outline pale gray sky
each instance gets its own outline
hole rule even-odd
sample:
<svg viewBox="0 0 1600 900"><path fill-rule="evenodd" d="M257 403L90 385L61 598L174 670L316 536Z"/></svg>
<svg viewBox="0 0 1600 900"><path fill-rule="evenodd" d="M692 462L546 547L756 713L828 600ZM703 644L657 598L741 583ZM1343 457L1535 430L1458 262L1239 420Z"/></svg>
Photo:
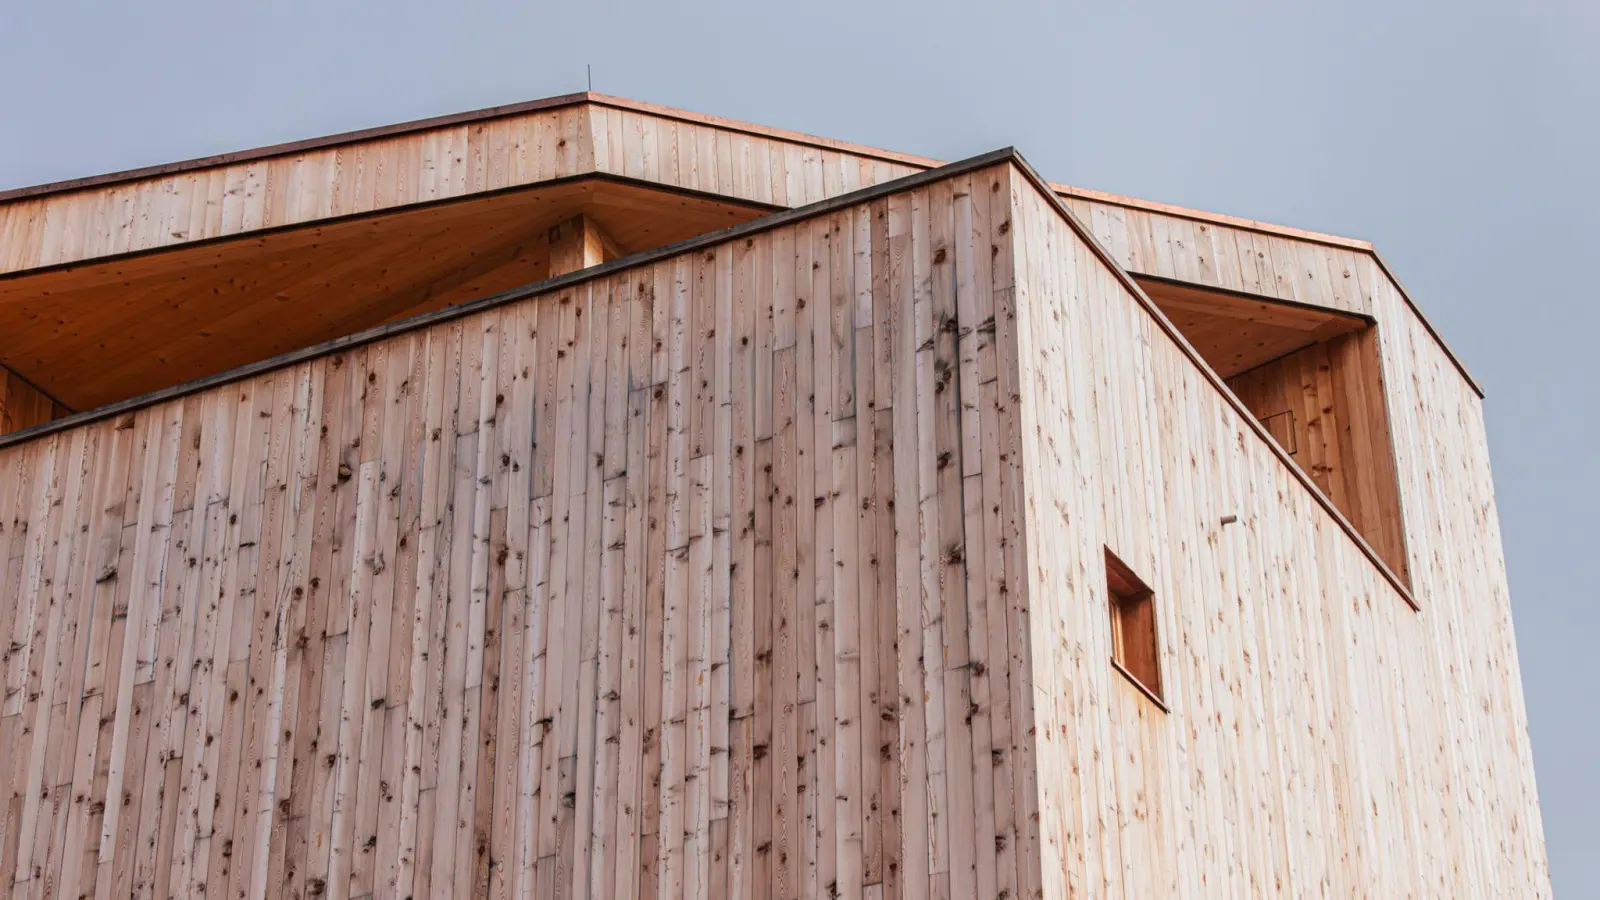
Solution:
<svg viewBox="0 0 1600 900"><path fill-rule="evenodd" d="M1551 866L1558 895L1600 897L1600 662L1600 559L1597 377L1590 371L1600 319L1589 265L1599 259L1600 4L1579 0L1525 4L1381 2L1326 4L1062 4L914 2L574 2L563 4L306 0L254 4L168 0L140 4L68 1L0 6L0 189L162 162L583 89L587 62L601 91L951 160L1013 144L1052 180L1373 240L1488 392L1487 413Z"/></svg>

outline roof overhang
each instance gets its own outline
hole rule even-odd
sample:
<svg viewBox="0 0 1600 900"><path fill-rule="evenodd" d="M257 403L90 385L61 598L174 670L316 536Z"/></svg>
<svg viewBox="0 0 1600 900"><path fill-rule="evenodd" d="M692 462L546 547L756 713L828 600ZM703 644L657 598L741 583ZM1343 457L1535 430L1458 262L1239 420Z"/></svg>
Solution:
<svg viewBox="0 0 1600 900"><path fill-rule="evenodd" d="M547 279L551 274L548 229L576 215L588 216L624 256L744 222L770 211L771 207L600 174L587 175L193 242L109 258L0 275L0 363L70 410L86 410L211 375L357 331Z"/></svg>
<svg viewBox="0 0 1600 900"><path fill-rule="evenodd" d="M184 161L0 192L0 273L114 257L133 252L366 211L362 203L396 206L586 174L609 174L673 187L714 192L728 200L795 208L825 198L808 185L790 185L790 190L766 189L758 181L740 185L737 170L729 181L698 177L695 140L738 144L764 138L800 153L822 153L860 164L864 185L940 166L937 160L589 92L582 92ZM1060 198L1314 248L1334 248L1368 257L1479 396L1483 390L1368 242L1056 184L1048 186ZM432 164L407 191L393 195L341 198L349 209L298 209L283 204L284 181L317 176L315 165L375 165L384 150L405 139L425 139ZM129 235L148 197L200 178L227 185L225 197L257 187L256 206L231 211L207 231L210 222L183 222L181 227L144 234L149 246L136 246ZM652 120L682 125L666 145L631 146L639 123ZM530 122L535 144L507 145L507 125ZM90 215L109 220L107 234L87 232L81 205L92 194ZM1202 289L1230 287L1197 277L1192 283ZM1123 263L1133 274L1163 276L1148 270ZM47 220L60 231L53 237L38 224ZM493 158L516 150L496 171ZM28 241L6 240L6 235L26 232ZM1293 300L1314 307L1317 296Z"/></svg>

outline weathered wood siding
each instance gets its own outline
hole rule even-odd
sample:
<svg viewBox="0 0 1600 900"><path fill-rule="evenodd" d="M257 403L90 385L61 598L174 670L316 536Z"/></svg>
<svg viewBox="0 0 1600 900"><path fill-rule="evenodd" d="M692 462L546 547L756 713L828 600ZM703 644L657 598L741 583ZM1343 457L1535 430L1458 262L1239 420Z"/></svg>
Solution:
<svg viewBox="0 0 1600 900"><path fill-rule="evenodd" d="M1371 316L1372 299L1359 288L1358 271L1371 254L1352 247L1329 244L1104 201L1068 196L1063 199L1118 265L1131 272Z"/></svg>
<svg viewBox="0 0 1600 900"><path fill-rule="evenodd" d="M1363 301L1378 316L1397 442L1418 613L1363 555L1247 421L1036 191L1025 188L1017 196L1018 294L1031 633L1046 896L1548 896L1549 889L1477 397L1396 295ZM1167 715L1111 668L1102 545L1130 564L1156 591ZM1373 285L1368 265L1351 270L1355 285Z"/></svg>
<svg viewBox="0 0 1600 900"><path fill-rule="evenodd" d="M7 642L0 713L0 878L15 896L830 896L1024 896L1038 880L1021 563L1019 458L1013 453L992 320L1010 296L1009 167L1000 166L199 393L0 450L0 633Z"/></svg>
<svg viewBox="0 0 1600 900"><path fill-rule="evenodd" d="M887 159L869 152L857 152L740 130L736 127L672 119L633 109L597 104L588 106L594 165L597 171L740 199L794 208L924 170L925 167Z"/></svg>
<svg viewBox="0 0 1600 900"><path fill-rule="evenodd" d="M860 153L656 114L645 110L586 102L437 128L0 203L0 274L69 263L452 198L600 172L727 197L797 207L919 171L921 167Z"/></svg>
<svg viewBox="0 0 1600 900"><path fill-rule="evenodd" d="M1484 419L1482 396L1375 255L1360 248L1272 234L1257 229L1081 198L1068 201L1115 262L1133 271L1362 313L1374 317L1404 528L1405 570L1415 599L1422 607L1424 686L1411 678L1392 687L1425 693L1449 740L1412 744L1413 752L1428 747L1433 763L1455 773L1431 795L1452 832L1470 833L1474 850L1451 859L1449 864L1497 885L1507 871L1519 874L1505 890L1531 884L1548 893L1548 875Z"/></svg>
<svg viewBox="0 0 1600 900"><path fill-rule="evenodd" d="M1413 584L1423 613L1433 706L1449 739L1415 745L1412 752L1427 752L1434 765L1451 767L1455 773L1433 795L1450 830L1473 848L1448 860L1491 893L1514 893L1531 885L1549 894L1547 864L1490 460L1482 399L1461 376L1450 357L1412 311L1399 289L1372 259L1357 274L1371 295L1378 320Z"/></svg>
<svg viewBox="0 0 1600 900"><path fill-rule="evenodd" d="M884 896L1537 896L1549 894L1478 400L1420 324L1381 331L1417 612L1227 394L1171 339L1018 168L1003 165L944 179L0 450L0 884L17 896ZM1155 589L1167 713L1110 668L1102 544ZM1381 329L1407 312L1380 286L1371 295Z"/></svg>
<svg viewBox="0 0 1600 900"><path fill-rule="evenodd" d="M104 186L11 201L0 207L0 272L11 272L163 247L414 204L593 171L592 155L583 153L590 143L579 139L588 117L579 105L468 125L461 125L146 178Z"/></svg>

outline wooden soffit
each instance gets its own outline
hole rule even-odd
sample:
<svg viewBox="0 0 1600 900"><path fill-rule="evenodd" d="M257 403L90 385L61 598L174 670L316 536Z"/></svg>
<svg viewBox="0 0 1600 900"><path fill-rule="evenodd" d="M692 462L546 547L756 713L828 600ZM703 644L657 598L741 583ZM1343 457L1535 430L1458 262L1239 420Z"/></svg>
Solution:
<svg viewBox="0 0 1600 900"><path fill-rule="evenodd" d="M937 160L616 97L583 92L50 184L0 191L0 275L134 253L588 175L611 175L741 202L791 209L942 165ZM1056 196L1279 240L1317 253L1328 247L1369 257L1478 395L1482 389L1371 245L1363 241L1051 183Z"/></svg>
<svg viewBox="0 0 1600 900"><path fill-rule="evenodd" d="M551 276L550 229L580 216L610 241L612 256L642 251L753 219L767 208L588 175L552 183L391 210L0 277L0 362L71 410L85 410L213 374L370 327L542 280Z"/></svg>
<svg viewBox="0 0 1600 900"><path fill-rule="evenodd" d="M1220 376L1229 378L1332 337L1365 328L1372 320L1361 316L1330 311L1326 309L1148 277L1134 276L1136 282Z"/></svg>

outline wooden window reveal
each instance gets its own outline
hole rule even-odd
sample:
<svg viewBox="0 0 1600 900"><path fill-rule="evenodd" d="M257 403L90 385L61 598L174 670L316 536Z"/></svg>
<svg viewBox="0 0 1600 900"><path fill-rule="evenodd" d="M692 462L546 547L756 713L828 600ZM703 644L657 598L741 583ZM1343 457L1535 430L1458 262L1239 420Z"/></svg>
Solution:
<svg viewBox="0 0 1600 900"><path fill-rule="evenodd" d="M1153 591L1107 548L1105 554L1112 637L1112 660L1114 667L1131 680L1164 709L1159 659L1159 651Z"/></svg>

